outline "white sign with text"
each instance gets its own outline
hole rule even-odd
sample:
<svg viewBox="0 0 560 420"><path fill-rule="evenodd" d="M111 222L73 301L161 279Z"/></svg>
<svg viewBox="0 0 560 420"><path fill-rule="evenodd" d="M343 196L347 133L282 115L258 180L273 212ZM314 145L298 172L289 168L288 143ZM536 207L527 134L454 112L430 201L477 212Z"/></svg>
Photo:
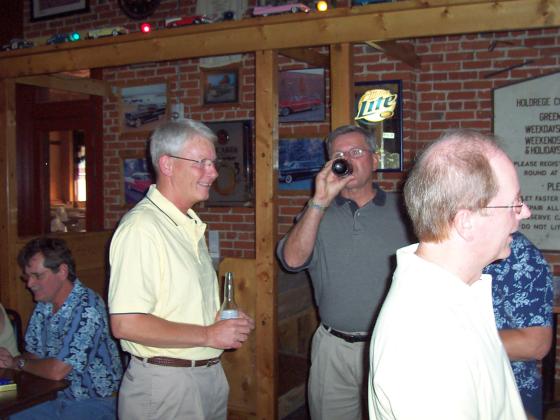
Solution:
<svg viewBox="0 0 560 420"><path fill-rule="evenodd" d="M518 173L523 198L533 213L530 218L521 222L520 229L536 246L543 250L560 250L560 72L544 76L494 90L494 133L504 140L502 146L515 164Z"/></svg>

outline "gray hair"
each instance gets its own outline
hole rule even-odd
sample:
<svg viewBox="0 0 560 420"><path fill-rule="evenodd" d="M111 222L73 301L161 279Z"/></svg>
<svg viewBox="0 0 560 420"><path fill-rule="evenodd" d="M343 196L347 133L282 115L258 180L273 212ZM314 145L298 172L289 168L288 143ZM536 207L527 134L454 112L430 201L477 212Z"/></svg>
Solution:
<svg viewBox="0 0 560 420"><path fill-rule="evenodd" d="M202 137L213 143L216 143L216 135L203 123L189 119L179 122L167 122L159 126L152 134L150 140L150 149L151 161L155 171L159 174L159 158L164 155L178 155L182 150L185 144L197 137Z"/></svg>
<svg viewBox="0 0 560 420"><path fill-rule="evenodd" d="M483 209L497 193L499 188L498 182L489 161L494 153L504 153L497 144L495 137L472 130L451 130L446 132L420 155L410 173L404 187L404 196L407 210L412 222L416 235L421 242L440 242L448 238L450 226L459 210L464 209L475 211Z"/></svg>
<svg viewBox="0 0 560 420"><path fill-rule="evenodd" d="M359 126L353 125L345 125L337 128L328 135L326 139L326 145L327 151L329 158L331 155L333 142L340 136L351 133L357 133L361 134L364 138L366 142L369 147L370 151L375 152L376 150L376 142L375 138L374 133L367 130Z"/></svg>

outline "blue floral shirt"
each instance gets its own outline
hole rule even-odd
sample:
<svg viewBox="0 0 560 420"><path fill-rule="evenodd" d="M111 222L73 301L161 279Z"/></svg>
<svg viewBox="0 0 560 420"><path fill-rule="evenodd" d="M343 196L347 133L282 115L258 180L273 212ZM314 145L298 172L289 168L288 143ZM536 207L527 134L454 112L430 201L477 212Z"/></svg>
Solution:
<svg viewBox="0 0 560 420"><path fill-rule="evenodd" d="M53 305L49 303L39 302L36 306L29 323L25 337L26 351L34 354L41 358L55 358L72 366L72 370L66 378L71 385L58 395L77 400L108 396L118 389L122 375L122 367L118 350L115 341L110 337L106 306L100 296L76 279L73 289L60 309L54 315L52 311Z"/></svg>
<svg viewBox="0 0 560 420"><path fill-rule="evenodd" d="M498 329L512 329L552 325L553 286L551 272L548 264L539 250L521 233L515 232L511 245L511 254L507 259L493 263L485 268L484 272L492 275L493 279L492 285L494 313ZM532 406L542 407L541 394L541 377L536 360L530 361L511 361L512 368L521 396L526 407L531 400Z"/></svg>

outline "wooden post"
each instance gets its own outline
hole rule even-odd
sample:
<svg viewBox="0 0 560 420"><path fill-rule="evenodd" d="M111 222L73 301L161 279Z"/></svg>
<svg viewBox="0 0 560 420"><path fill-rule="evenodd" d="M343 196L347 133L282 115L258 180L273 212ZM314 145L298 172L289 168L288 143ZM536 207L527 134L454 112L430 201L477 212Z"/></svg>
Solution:
<svg viewBox="0 0 560 420"><path fill-rule="evenodd" d="M16 154L16 115L15 82L11 79L0 80L0 190L2 194L0 209L0 256L0 278L2 278L0 294L0 299L5 307L17 308L18 293L23 289L13 282L17 276L15 271L17 267L14 263L17 251L14 243L17 236Z"/></svg>
<svg viewBox="0 0 560 420"><path fill-rule="evenodd" d="M354 100L353 85L352 45L348 43L331 45L330 49L331 89L331 129L334 129L342 125L351 124L353 120L353 104Z"/></svg>
<svg viewBox="0 0 560 420"><path fill-rule="evenodd" d="M255 85L256 97L255 109L256 141L255 151L256 159L256 173L259 179L255 183L256 194L255 203L256 243L256 275L257 279L256 296L256 343L257 354L256 359L257 381L257 420L273 420L277 418L278 371L277 338L277 281L275 259L275 249L277 238L277 205L276 198L277 180L278 117L277 54L275 50L256 51L256 81Z"/></svg>

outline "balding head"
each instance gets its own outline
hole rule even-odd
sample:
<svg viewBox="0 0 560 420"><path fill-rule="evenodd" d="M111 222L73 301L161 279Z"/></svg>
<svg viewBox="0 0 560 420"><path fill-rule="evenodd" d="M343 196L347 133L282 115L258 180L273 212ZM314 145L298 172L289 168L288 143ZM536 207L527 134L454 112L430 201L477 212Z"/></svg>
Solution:
<svg viewBox="0 0 560 420"><path fill-rule="evenodd" d="M450 226L459 210L464 209L475 211L484 208L497 193L499 186L489 161L496 153L505 154L498 146L494 137L470 130L454 130L446 132L421 154L410 173L404 189L406 207L412 221L416 235L423 242L440 242L448 238Z"/></svg>

